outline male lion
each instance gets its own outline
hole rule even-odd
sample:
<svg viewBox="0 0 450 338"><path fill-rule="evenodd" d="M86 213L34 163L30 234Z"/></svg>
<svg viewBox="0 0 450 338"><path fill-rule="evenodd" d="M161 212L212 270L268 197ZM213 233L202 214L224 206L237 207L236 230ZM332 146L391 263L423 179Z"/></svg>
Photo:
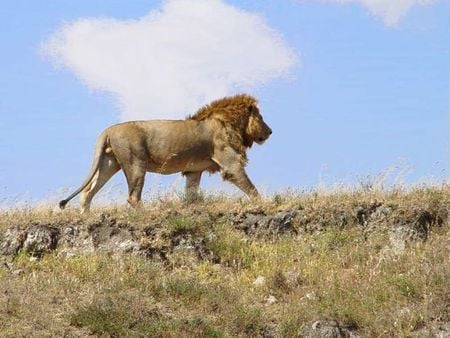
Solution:
<svg viewBox="0 0 450 338"><path fill-rule="evenodd" d="M271 135L272 131L260 115L256 98L243 94L217 100L203 107L195 114L184 120L159 120L126 122L111 126L102 133L97 141L93 163L90 173L79 189L58 204L62 210L73 197L81 192L80 204L83 213L88 211L93 197L114 174L121 169L124 171L128 185L128 201L133 208L139 206L146 172L169 174L180 172L186 177L186 196L197 196L201 177L203 170L212 173L220 171L224 179L233 183L250 197L259 197L258 191L248 177L244 169L247 162L246 149L252 146L253 142L261 144Z"/></svg>

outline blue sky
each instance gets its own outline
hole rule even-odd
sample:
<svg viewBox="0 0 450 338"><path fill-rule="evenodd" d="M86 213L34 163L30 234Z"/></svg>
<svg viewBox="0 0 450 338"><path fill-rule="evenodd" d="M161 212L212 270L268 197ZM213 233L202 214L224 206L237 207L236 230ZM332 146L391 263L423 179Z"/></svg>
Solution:
<svg viewBox="0 0 450 338"><path fill-rule="evenodd" d="M288 74L242 87L260 100L261 111L274 131L272 138L262 147L256 146L250 150L248 172L254 183L264 191L274 192L288 188L305 189L342 182L354 183L369 175L375 175L396 165L411 169L405 179L408 184L432 179L447 180L450 161L449 106L450 102L450 1L441 1L412 7L392 22L382 15L383 11L355 1L345 4L312 0L302 1L233 0L222 2L244 13L257 15L265 20L265 24L282 37L284 47L295 53L295 64L286 67ZM65 24L84 18L113 18L117 20L136 20L161 7L161 1L73 0L4 1L0 9L0 139L0 200L12 200L16 197L37 200L46 197L61 197L61 188L76 188L84 178L91 164L93 147L97 136L104 128L128 117L122 111L138 103L122 101L113 90L99 90L71 67L55 66L55 60L42 52L42 45ZM147 178L147 188L157 185L167 186L179 181L178 175L159 179L150 174ZM220 178L205 176L202 187L228 189L228 183L222 183ZM125 188L124 176L120 172L110 185ZM250 57L263 66L271 61L261 53ZM148 118L175 118L161 108L161 116L153 110ZM157 92L159 88L149 85L149 92ZM240 90L230 86L231 92Z"/></svg>

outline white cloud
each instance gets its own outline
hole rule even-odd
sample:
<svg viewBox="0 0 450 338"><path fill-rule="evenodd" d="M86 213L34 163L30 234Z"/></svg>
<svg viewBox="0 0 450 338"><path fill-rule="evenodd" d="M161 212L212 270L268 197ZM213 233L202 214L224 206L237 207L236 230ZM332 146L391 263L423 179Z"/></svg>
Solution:
<svg viewBox="0 0 450 338"><path fill-rule="evenodd" d="M381 18L386 26L391 27L397 25L401 18L404 17L411 8L417 5L426 5L435 2L435 0L320 0L322 1L340 3L344 4L351 3L358 3L362 5L367 8L370 12L376 16Z"/></svg>
<svg viewBox="0 0 450 338"><path fill-rule="evenodd" d="M167 0L161 9L136 20L123 21L112 19L82 19L65 25L43 44L43 50L54 62L70 69L91 89L111 92L117 95L121 106L121 119L178 118L194 112L200 105L237 91L250 90L271 80L287 74L296 61L294 53L275 30L269 27L262 17L233 7L220 0Z"/></svg>

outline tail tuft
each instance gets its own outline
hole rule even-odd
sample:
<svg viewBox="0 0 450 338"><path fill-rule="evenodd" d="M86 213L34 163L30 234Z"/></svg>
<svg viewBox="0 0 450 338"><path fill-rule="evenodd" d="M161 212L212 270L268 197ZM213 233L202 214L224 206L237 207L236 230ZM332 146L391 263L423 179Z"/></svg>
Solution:
<svg viewBox="0 0 450 338"><path fill-rule="evenodd" d="M68 202L68 200L61 200L59 203L59 205L60 209L64 209Z"/></svg>

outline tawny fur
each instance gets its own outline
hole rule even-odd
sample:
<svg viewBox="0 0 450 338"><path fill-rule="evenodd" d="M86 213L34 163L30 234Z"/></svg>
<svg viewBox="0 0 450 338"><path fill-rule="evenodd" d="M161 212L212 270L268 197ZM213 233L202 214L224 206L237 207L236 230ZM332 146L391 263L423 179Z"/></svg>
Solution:
<svg viewBox="0 0 450 338"><path fill-rule="evenodd" d="M80 188L66 199L59 202L62 209L72 198L81 193L81 206L82 212L88 211L93 197L116 172L123 169L128 185L128 202L134 207L139 206L146 172L169 174L180 172L186 176L186 195L195 197L198 193L201 176L203 171L213 172L220 171L223 178L233 183L249 196L254 197L259 195L256 189L245 172L245 166L247 162L246 150L255 142L261 144L273 133L260 115L256 99L248 95L243 94L217 100L205 106L185 120L158 120L125 122L108 127L100 136L97 142L93 164L90 173Z"/></svg>

